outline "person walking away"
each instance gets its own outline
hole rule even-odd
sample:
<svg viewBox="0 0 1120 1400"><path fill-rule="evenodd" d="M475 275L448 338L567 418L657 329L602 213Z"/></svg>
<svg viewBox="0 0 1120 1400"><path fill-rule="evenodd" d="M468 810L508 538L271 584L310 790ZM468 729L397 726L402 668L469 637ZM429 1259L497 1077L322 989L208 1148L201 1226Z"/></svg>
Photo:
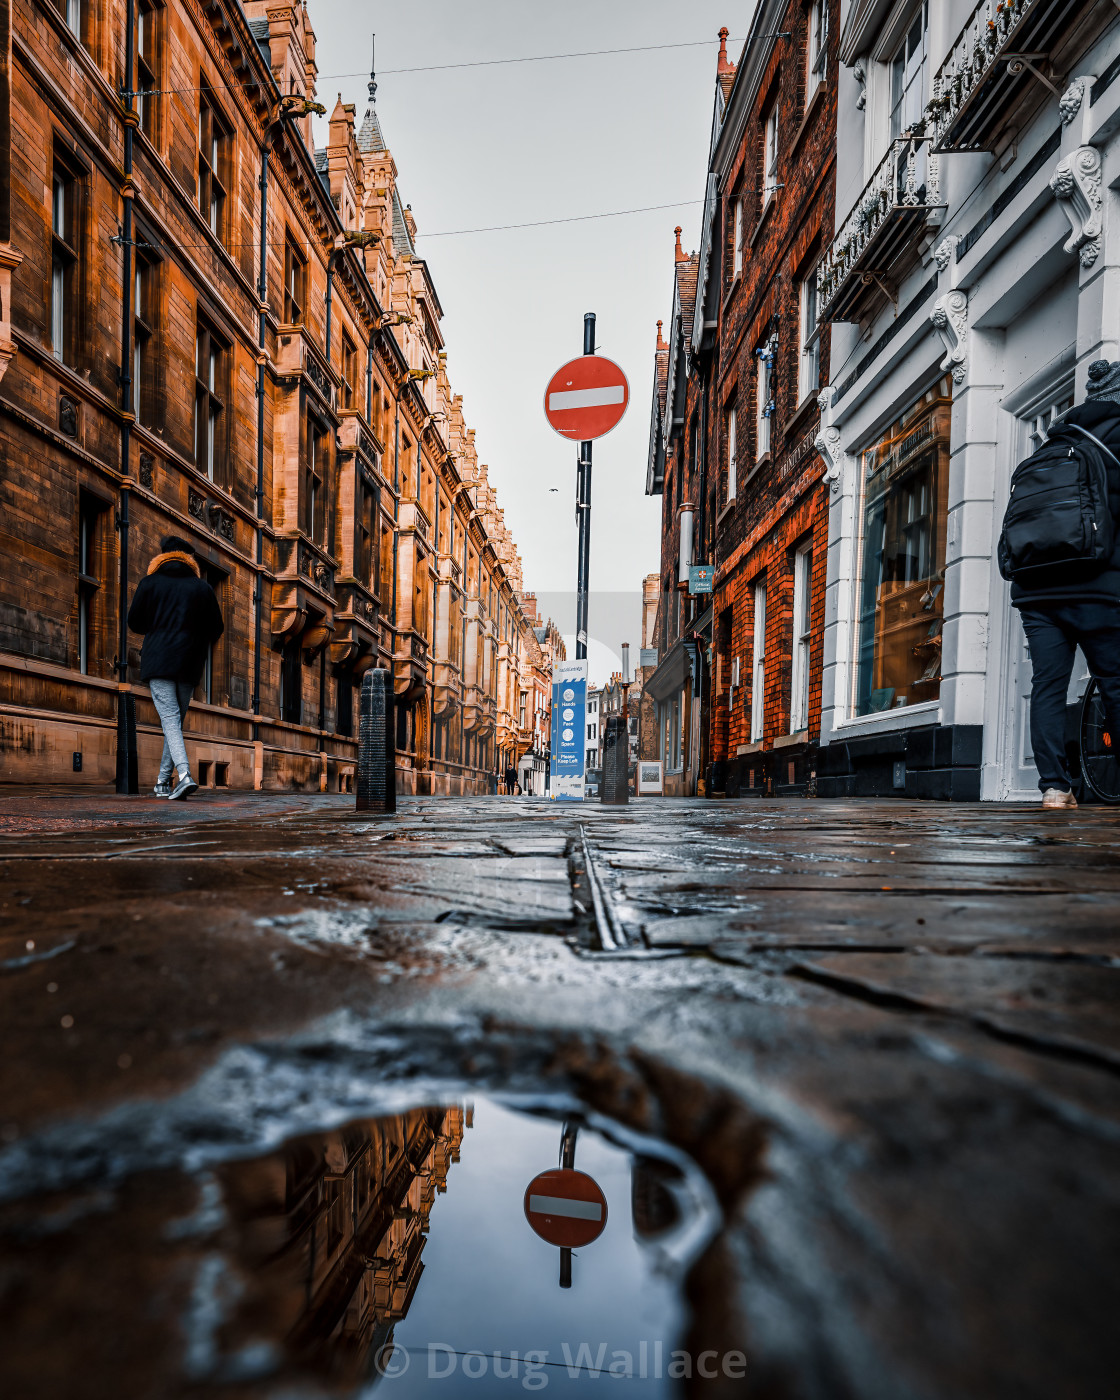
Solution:
<svg viewBox="0 0 1120 1400"><path fill-rule="evenodd" d="M1029 730L1045 808L1076 808L1065 744L1066 700L1077 648L1081 648L1099 688L1111 732L1120 742L1120 363L1101 360L1089 365L1086 403L1071 408L1051 425L1047 443L1016 470L1000 545L1000 571L1011 580L1011 603L1020 611L1033 669Z"/></svg>
<svg viewBox="0 0 1120 1400"><path fill-rule="evenodd" d="M200 569L191 543L173 534L161 540L161 552L153 558L134 595L128 616L128 628L144 636L141 657L141 680L149 684L153 703L159 716L165 740L154 795L180 801L189 796L198 786L191 774L181 725L193 691L202 677L208 649L223 634L224 626L218 602L211 585L200 577Z"/></svg>
<svg viewBox="0 0 1120 1400"><path fill-rule="evenodd" d="M517 783L517 773L516 769L512 764L506 767L505 776L505 782L507 795L515 795L515 790Z"/></svg>

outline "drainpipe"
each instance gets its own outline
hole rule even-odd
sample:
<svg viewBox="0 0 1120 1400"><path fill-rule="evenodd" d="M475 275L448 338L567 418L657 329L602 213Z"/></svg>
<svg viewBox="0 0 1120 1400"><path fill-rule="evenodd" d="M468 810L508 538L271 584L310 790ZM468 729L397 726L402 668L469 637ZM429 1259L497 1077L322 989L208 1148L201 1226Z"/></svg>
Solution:
<svg viewBox="0 0 1120 1400"><path fill-rule="evenodd" d="M332 300L334 269L334 251L328 254L325 308L325 351L328 370L331 363L332 316Z"/></svg>
<svg viewBox="0 0 1120 1400"><path fill-rule="evenodd" d="M257 449L255 498L256 506L256 583L254 595L254 626L253 743L259 742L260 736L264 564L265 392L267 303L267 246L268 188L270 153L275 127L271 125L266 131L262 149L259 181L261 218L260 223L258 295L258 342L256 394L257 398Z"/></svg>
<svg viewBox="0 0 1120 1400"><path fill-rule="evenodd" d="M132 291L133 193L133 132L138 120L133 107L134 44L135 40L135 0L126 0L125 70L122 97L124 108L124 165L122 227L122 328L120 380L122 413L121 430L121 476L119 514L119 561L118 718L116 765L116 792L125 795L138 793L137 752L134 697L128 679L128 629L127 625L129 572L130 430L133 419L132 388L132 347L133 325Z"/></svg>
<svg viewBox="0 0 1120 1400"><path fill-rule="evenodd" d="M373 357L373 341L372 336L368 342L367 349L366 388L365 399L367 425L372 425L371 411L372 401Z"/></svg>

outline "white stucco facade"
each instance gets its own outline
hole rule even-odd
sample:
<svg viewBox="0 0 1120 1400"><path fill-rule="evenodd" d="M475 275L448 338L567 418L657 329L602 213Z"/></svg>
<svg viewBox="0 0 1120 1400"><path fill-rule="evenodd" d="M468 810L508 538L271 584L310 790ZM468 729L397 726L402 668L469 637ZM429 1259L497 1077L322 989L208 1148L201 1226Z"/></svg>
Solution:
<svg viewBox="0 0 1120 1400"><path fill-rule="evenodd" d="M906 158L923 184L925 208L900 212L910 221L890 265L866 267L828 283L833 308L860 294L862 321L833 322L832 383L822 396L821 446L831 481L821 748L932 726L959 728L972 777L949 795L998 800L1038 797L1026 725L1030 675L1021 628L994 556L1012 469L1040 440L1049 417L1084 394L1089 363L1120 356L1120 4L1109 1L1017 0L1002 15L994 0L937 0L924 11L921 0L850 0L842 8L835 255L868 204L869 186L898 128L902 84L920 85L925 141L906 148L893 191L903 190ZM940 150L928 103L951 126L956 94L951 77L973 33L989 31L988 73L1007 85L1019 20L1043 23L1047 5L1067 15L1053 62L1028 64L994 128L990 150ZM935 485L876 513L871 499L893 472L904 477L908 420L928 438L940 422L940 501ZM885 568L889 565L916 582L909 598L902 583L893 585L901 614L892 620L867 571ZM933 395L942 414L923 417L915 406ZM917 526L893 524L908 510L925 522L915 544ZM894 768L894 789L905 787L905 760ZM891 626L898 634L895 658L887 655ZM922 49L906 39L923 25ZM883 545L895 528L899 544Z"/></svg>

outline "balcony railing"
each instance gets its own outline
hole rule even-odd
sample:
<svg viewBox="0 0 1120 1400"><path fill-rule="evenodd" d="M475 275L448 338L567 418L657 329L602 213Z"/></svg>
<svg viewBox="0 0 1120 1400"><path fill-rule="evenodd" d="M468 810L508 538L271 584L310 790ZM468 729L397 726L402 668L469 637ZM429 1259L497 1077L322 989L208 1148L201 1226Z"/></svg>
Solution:
<svg viewBox="0 0 1120 1400"><path fill-rule="evenodd" d="M822 319L833 321L859 321L871 303L882 297L894 299L900 276L914 259L916 246L926 225L937 221L944 207L941 202L938 158L930 149L927 137L911 132L892 143L818 268L818 294Z"/></svg>
<svg viewBox="0 0 1120 1400"><path fill-rule="evenodd" d="M1085 10L1085 0L980 0L934 79L931 99L926 110L926 126L937 152L994 150L1013 108L1033 91L1044 98L1046 88L1058 94L1048 58L1057 50L1075 18Z"/></svg>

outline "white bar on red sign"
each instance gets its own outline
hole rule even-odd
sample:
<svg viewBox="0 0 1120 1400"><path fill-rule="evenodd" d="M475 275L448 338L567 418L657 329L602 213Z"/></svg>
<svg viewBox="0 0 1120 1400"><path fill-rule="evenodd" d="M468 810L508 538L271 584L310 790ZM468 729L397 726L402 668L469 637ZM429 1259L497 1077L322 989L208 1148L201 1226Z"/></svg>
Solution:
<svg viewBox="0 0 1120 1400"><path fill-rule="evenodd" d="M603 406L623 403L625 399L625 386L620 384L601 387L577 390L554 392L549 395L549 409L554 411Z"/></svg>
<svg viewBox="0 0 1120 1400"><path fill-rule="evenodd" d="M602 1219L602 1206L596 1202L547 1196L531 1195L529 1199L529 1208L530 1212L560 1217L579 1219L598 1220Z"/></svg>

